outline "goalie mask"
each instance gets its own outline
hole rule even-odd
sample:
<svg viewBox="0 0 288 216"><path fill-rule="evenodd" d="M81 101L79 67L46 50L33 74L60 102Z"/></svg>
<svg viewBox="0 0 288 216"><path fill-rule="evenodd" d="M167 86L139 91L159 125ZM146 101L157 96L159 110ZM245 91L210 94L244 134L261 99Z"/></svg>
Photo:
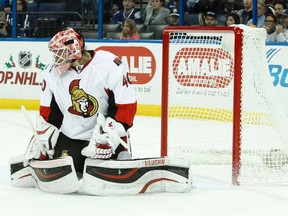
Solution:
<svg viewBox="0 0 288 216"><path fill-rule="evenodd" d="M85 44L84 42L84 38L80 34L76 32L71 28L68 28L64 30L59 32L50 40L49 45L49 50L53 52L53 58L55 66L58 71L60 75L66 73L67 71L71 66L73 62L82 58L82 52L84 49Z"/></svg>

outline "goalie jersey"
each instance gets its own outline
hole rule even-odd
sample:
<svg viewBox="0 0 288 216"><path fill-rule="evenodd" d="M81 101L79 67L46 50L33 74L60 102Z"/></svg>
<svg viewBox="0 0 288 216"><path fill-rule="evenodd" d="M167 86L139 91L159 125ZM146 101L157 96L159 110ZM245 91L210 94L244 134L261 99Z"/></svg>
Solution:
<svg viewBox="0 0 288 216"><path fill-rule="evenodd" d="M121 123L127 131L131 126L136 112L136 103L135 91L129 80L128 73L128 68L122 63L120 59L110 52L102 51L89 51L93 58L84 65L80 65L76 67L72 67L63 75L60 76L54 65L48 65L44 71L40 104L40 115L48 122L61 129L61 132L72 139L85 140L90 140L96 121L97 113L100 112L106 117L110 117Z"/></svg>

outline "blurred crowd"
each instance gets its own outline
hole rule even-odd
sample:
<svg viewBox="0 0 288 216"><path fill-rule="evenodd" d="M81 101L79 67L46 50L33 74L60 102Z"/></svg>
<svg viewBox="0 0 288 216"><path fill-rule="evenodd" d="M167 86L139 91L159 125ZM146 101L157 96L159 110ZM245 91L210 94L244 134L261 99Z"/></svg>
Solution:
<svg viewBox="0 0 288 216"><path fill-rule="evenodd" d="M179 0L123 0L113 1L103 0L103 24L117 24L121 25L120 35L118 39L129 39L134 40L141 39L138 26L143 25L147 27L154 25L164 26L168 25L175 26L179 26ZM235 24L244 24L249 26L253 25L252 18L253 0L183 0L183 21L182 25L190 26L193 25L216 26L227 26ZM267 37L266 41L281 42L288 42L288 13L287 8L288 4L288 0L257 0L257 22L255 27L260 28L265 28L267 32ZM89 17L94 19L94 23L97 23L98 13L98 0L72 0L68 1L54 0L36 0L32 1L26 0L17 0L17 12L28 12L17 14L17 37L34 37L37 26L32 26L29 11L29 5L44 2L57 3L62 2L66 3L65 11L77 11L84 17ZM11 32L13 20L11 14L12 9L11 4L11 0L0 0L0 37L11 37Z"/></svg>

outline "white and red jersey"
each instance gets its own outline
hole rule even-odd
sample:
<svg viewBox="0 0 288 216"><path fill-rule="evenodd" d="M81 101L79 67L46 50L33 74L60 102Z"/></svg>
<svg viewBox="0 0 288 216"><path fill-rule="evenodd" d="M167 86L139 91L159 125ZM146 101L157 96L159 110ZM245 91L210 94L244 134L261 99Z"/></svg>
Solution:
<svg viewBox="0 0 288 216"><path fill-rule="evenodd" d="M70 68L65 74L60 75L53 65L48 65L44 72L43 77L42 91L40 103L40 114L45 120L61 129L61 132L72 139L86 140L90 140L96 121L96 113L100 112L106 117L110 117L123 124L126 130L132 126L137 104L134 87L130 83L128 75L128 68L112 53L104 51L91 51L92 59L84 65Z"/></svg>

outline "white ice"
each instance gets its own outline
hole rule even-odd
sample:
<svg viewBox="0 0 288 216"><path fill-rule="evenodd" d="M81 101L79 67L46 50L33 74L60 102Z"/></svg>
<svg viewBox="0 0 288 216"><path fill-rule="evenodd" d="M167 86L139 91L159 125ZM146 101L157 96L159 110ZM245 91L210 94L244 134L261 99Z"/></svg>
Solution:
<svg viewBox="0 0 288 216"><path fill-rule="evenodd" d="M27 216L38 215L43 216L66 215L71 216L88 215L99 216L103 215L108 216L155 216L229 216L259 216L283 216L288 214L288 184L280 186L232 186L231 181L231 167L222 165L214 166L192 166L193 179L194 189L188 193L177 193L146 194L131 196L116 196L102 197L77 194L62 195L45 193L33 188L21 188L13 187L9 181L9 167L8 162L10 157L16 156L24 153L28 142L33 134L22 114L19 110L0 110L0 117L0 216ZM132 136L133 148L134 157L150 157L159 156L160 149L159 145L160 135L160 122L158 118L137 116L131 132ZM29 115L33 119L36 113L35 111L29 111Z"/></svg>

